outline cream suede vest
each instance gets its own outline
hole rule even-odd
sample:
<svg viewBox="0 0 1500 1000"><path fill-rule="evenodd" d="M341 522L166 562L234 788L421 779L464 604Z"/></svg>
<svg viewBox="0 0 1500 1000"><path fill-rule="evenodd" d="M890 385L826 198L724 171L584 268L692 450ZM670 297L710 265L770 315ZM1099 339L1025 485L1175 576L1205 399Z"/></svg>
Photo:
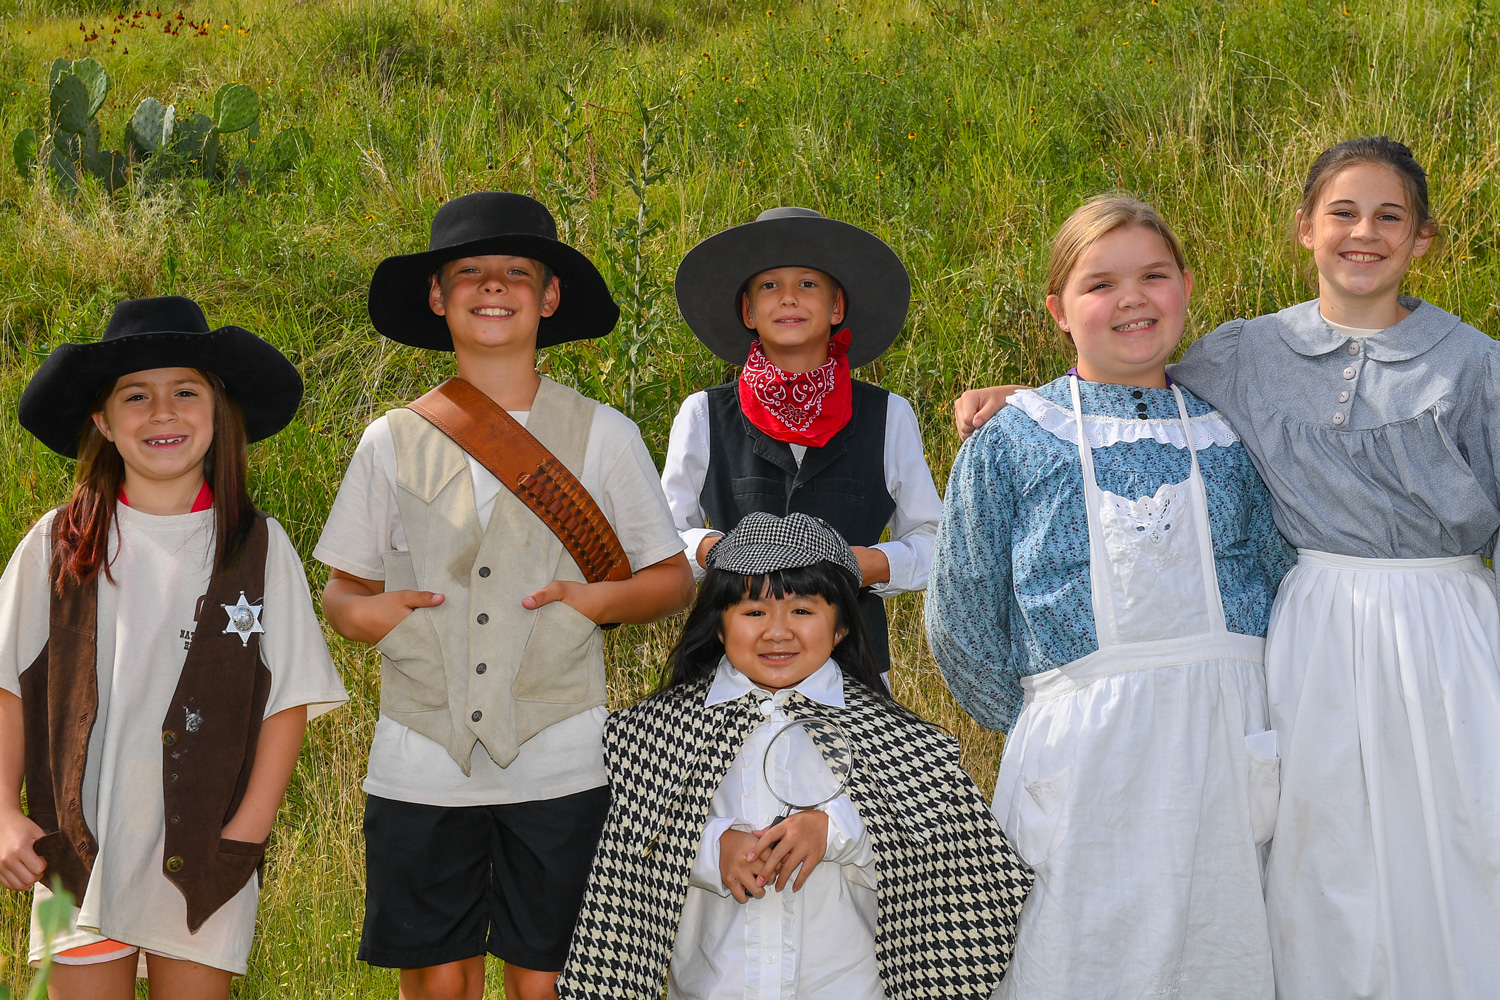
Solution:
<svg viewBox="0 0 1500 1000"><path fill-rule="evenodd" d="M441 606L416 609L376 645L382 656L381 713L442 744L467 775L473 746L478 740L503 768L514 760L521 744L549 726L604 703L606 694L602 631L592 621L559 600L532 612L522 607L521 599L555 580L584 582L583 575L558 538L509 489L501 488L486 530L480 528L466 454L451 439L411 410L399 408L386 414L395 448L398 503L410 551L385 554L386 590L423 589L446 595ZM526 426L576 477L581 475L596 402L543 377Z"/></svg>

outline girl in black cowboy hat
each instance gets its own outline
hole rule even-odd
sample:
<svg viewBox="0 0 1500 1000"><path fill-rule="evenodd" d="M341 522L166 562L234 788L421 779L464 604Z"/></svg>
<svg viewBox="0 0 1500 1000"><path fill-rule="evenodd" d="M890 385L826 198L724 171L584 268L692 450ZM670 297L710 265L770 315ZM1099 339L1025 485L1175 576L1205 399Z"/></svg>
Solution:
<svg viewBox="0 0 1500 1000"><path fill-rule="evenodd" d="M742 368L738 381L693 394L684 402L672 428L661 482L696 575L701 579L708 550L747 513L758 510L781 515L799 511L826 519L852 544L861 569L861 607L881 672L890 666L883 598L925 588L941 506L925 457L915 413L906 399L851 376L851 369L874 361L901 333L911 290L906 270L892 249L871 233L804 208L777 208L698 243L679 266L675 286L682 315L699 340L721 359Z"/></svg>
<svg viewBox="0 0 1500 1000"><path fill-rule="evenodd" d="M298 556L280 525L256 510L246 486L247 444L272 435L292 419L303 389L298 372L276 349L238 326L211 330L200 308L188 298L172 296L122 302L98 343L62 345L44 361L21 397L19 422L49 448L78 461L77 482L68 503L44 516L17 547L0 582L0 789L0 884L19 892L36 885L35 906L60 884L78 902L66 933L53 943L52 998L131 999L142 968L156 996L228 997L232 976L246 973L266 841L298 755L307 718L347 700L324 643ZM38 961L44 945L34 920L30 958ZM18 800L25 777L27 814Z"/></svg>

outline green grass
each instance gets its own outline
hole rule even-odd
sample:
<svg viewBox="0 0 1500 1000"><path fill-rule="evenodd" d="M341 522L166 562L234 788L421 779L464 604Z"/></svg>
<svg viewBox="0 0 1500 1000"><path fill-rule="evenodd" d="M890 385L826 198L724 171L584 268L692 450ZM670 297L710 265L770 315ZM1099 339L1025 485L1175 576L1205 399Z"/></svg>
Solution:
<svg viewBox="0 0 1500 1000"><path fill-rule="evenodd" d="M1308 277L1287 236L1301 176L1320 148L1347 136L1385 131L1410 143L1428 168L1447 246L1418 265L1409 287L1488 331L1499 329L1500 23L1491 0L1422 3L919 0L759 0L535 0L463 5L418 0L194 3L180 9L210 35L164 35L159 20L97 3L0 0L0 140L40 116L47 60L93 54L116 81L101 116L106 144L117 145L127 115L145 95L203 109L222 82L249 82L264 98L263 131L305 124L317 147L299 169L254 192L189 183L112 200L91 188L76 205L0 166L0 554L66 493L72 470L18 429L16 397L50 344L97 337L117 299L173 291L195 296L215 322L243 324L274 341L301 367L310 388L296 425L253 451L257 497L308 554L363 425L447 375L451 362L381 341L363 314L368 275L384 255L424 248L430 214L444 199L482 187L529 191L555 208L566 235L602 265L626 313L612 338L546 352L549 373L630 413L660 457L673 411L686 394L732 374L697 345L678 319L670 288L676 262L696 240L778 203L803 204L874 230L899 250L913 275L914 303L903 340L863 374L911 398L940 484L958 445L948 417L951 397L971 384L1049 379L1067 366L1045 323L1041 287L1050 233L1085 196L1119 187L1153 200L1183 236L1198 279L1191 334L1309 297ZM276 835L250 972L237 997L394 996L394 977L353 961L361 909L360 781L378 702L376 658L364 648L332 639L354 701L313 726ZM992 783L1000 741L967 721L948 698L921 636L919 597L904 597L893 606L897 694L959 733L976 778ZM625 704L650 687L672 633L666 625L611 633L612 702ZM0 903L0 950L22 956L27 900L9 893ZM14 960L4 974L18 984L28 977Z"/></svg>

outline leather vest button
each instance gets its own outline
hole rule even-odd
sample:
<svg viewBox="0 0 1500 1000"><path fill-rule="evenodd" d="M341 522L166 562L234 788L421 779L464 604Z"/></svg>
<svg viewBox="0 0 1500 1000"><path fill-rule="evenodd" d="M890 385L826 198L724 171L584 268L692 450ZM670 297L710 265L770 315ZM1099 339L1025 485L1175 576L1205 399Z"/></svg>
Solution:
<svg viewBox="0 0 1500 1000"><path fill-rule="evenodd" d="M180 823L180 816L174 813L170 818L170 822L173 824L177 824Z"/></svg>
<svg viewBox="0 0 1500 1000"><path fill-rule="evenodd" d="M476 665L476 673L481 675L485 673L487 669L487 664L482 662Z"/></svg>
<svg viewBox="0 0 1500 1000"><path fill-rule="evenodd" d="M487 567L480 567L477 574L482 578L488 578L491 572L490 568L486 566Z"/></svg>
<svg viewBox="0 0 1500 1000"><path fill-rule="evenodd" d="M180 871L184 866L184 860L179 856L173 856L167 860L166 865L168 871L175 873Z"/></svg>
<svg viewBox="0 0 1500 1000"><path fill-rule="evenodd" d="M476 709L471 715L471 720L474 722L479 722L482 717L482 711Z"/></svg>
<svg viewBox="0 0 1500 1000"><path fill-rule="evenodd" d="M179 778L179 774L174 773L169 776L172 781L177 781Z"/></svg>
<svg viewBox="0 0 1500 1000"><path fill-rule="evenodd" d="M489 619L488 615L484 613L480 613L476 619L477 623L481 625L487 624Z"/></svg>
<svg viewBox="0 0 1500 1000"><path fill-rule="evenodd" d="M177 741L177 737L175 733L171 731L163 731L161 739L163 744L167 746L175 745Z"/></svg>

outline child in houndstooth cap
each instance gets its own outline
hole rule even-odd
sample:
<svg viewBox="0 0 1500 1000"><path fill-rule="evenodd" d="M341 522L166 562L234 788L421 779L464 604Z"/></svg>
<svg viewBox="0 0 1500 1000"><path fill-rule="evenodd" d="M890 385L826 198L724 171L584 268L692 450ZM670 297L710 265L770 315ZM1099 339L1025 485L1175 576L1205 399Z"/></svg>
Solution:
<svg viewBox="0 0 1500 1000"><path fill-rule="evenodd" d="M894 703L881 679L858 606L859 565L845 540L823 521L809 515L752 513L709 552L706 578L676 646L662 690L607 723L604 748L613 801L559 995L657 998L666 975L669 996L686 1000L772 995L863 1000L904 997L988 995L1003 974L1029 877L1006 845L976 786L959 765L957 742ZM844 792L820 807L785 813L766 781L772 740L787 724L810 717L834 722L853 749L853 768ZM774 762L798 771L829 766L808 741Z"/></svg>

